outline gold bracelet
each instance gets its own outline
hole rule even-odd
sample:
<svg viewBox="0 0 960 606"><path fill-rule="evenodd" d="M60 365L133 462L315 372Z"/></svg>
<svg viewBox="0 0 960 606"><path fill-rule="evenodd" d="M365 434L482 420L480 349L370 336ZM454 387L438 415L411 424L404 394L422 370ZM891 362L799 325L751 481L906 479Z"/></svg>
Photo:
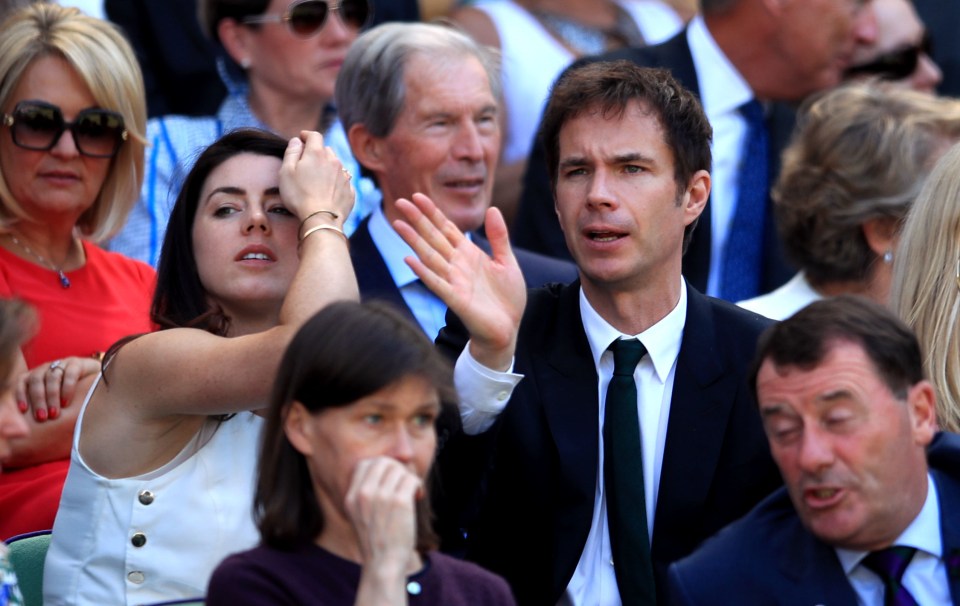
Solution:
<svg viewBox="0 0 960 606"><path fill-rule="evenodd" d="M340 217L339 213L333 211L327 210L318 210L307 215L301 222L298 228L298 235L302 232L305 225L308 220L318 215L322 214L326 214L330 216L335 220ZM302 240L304 236L299 238Z"/></svg>
<svg viewBox="0 0 960 606"><path fill-rule="evenodd" d="M303 241L309 236L319 231L326 230L334 232L340 235L349 246L349 240L345 233L338 227L331 225L318 225L307 230L300 239L298 246L298 251Z"/></svg>

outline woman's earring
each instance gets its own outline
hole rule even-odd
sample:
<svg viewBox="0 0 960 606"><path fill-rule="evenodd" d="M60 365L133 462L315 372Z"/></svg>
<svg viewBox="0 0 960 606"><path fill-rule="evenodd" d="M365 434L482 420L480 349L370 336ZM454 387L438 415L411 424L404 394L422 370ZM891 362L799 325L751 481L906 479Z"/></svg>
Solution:
<svg viewBox="0 0 960 606"><path fill-rule="evenodd" d="M882 259L885 264L889 264L892 263L893 259L893 254L891 250L887 250L883 255Z"/></svg>
<svg viewBox="0 0 960 606"><path fill-rule="evenodd" d="M249 69L250 65L251 65L251 61L249 57L244 57L244 58L240 60L240 65L244 70Z"/></svg>

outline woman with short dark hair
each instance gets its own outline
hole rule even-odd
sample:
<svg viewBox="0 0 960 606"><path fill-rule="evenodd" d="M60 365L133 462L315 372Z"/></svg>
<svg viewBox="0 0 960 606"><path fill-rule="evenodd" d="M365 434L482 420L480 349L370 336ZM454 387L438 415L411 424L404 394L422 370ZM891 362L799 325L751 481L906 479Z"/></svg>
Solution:
<svg viewBox="0 0 960 606"><path fill-rule="evenodd" d="M386 306L345 302L331 304L303 326L283 357L267 417L255 501L262 546L228 558L213 575L207 597L208 605L317 603L326 605L371 604L430 604L458 605L513 604L506 581L476 566L439 553L431 527L426 484L437 446L436 422L442 408L456 402L451 369L417 327Z"/></svg>

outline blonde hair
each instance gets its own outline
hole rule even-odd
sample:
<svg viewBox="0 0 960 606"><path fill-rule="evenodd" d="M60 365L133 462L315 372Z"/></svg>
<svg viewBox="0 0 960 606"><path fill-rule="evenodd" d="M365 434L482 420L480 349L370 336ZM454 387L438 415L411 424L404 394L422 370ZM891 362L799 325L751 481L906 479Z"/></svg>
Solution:
<svg viewBox="0 0 960 606"><path fill-rule="evenodd" d="M142 75L133 50L118 29L110 23L84 15L76 9L38 2L12 13L0 26L0 108L7 108L14 91L27 68L38 58L50 56L63 57L85 83L100 107L119 112L123 117L129 137L113 159L107 176L94 203L78 220L78 227L85 238L97 242L107 239L121 228L139 195L144 172L144 159L146 120L146 103ZM0 172L0 228L7 228L19 220L34 219L13 197L4 175Z"/></svg>
<svg viewBox="0 0 960 606"><path fill-rule="evenodd" d="M957 329L960 318L960 286L956 277L958 260L960 256L960 144L953 146L936 165L908 215L902 230L893 269L890 306L917 334L923 353L925 371L937 391L937 415L941 428L954 432L960 431L960 334Z"/></svg>

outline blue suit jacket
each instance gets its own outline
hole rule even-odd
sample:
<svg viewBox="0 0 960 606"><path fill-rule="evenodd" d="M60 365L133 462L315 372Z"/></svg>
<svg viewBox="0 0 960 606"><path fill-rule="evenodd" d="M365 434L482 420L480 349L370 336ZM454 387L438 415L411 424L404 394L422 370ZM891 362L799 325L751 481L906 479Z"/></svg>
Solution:
<svg viewBox="0 0 960 606"><path fill-rule="evenodd" d="M391 304L416 322L412 312L408 306L392 277L385 262L373 241L369 231L369 217L359 225L350 239L350 253L357 279L361 298L365 300L379 300ZM577 277L577 269L572 263L517 249L513 250L528 286L539 286L551 283L568 283ZM489 254L491 249L488 241L477 234L473 234L473 241L482 249Z"/></svg>
<svg viewBox="0 0 960 606"><path fill-rule="evenodd" d="M547 171L543 143L538 139L532 149L525 177L522 197L511 234L518 246L560 258L571 258L554 210L553 194ZM696 70L687 40L687 34L685 30L661 44L647 47L622 49L596 57L585 58L575 62L574 67L593 61L626 59L643 66L666 68L685 87L698 97L700 93ZM705 291L709 274L711 247L711 207L709 203L700 217L689 247L683 258L683 275L698 290ZM760 287L762 292L770 291L789 280L796 272L787 262L781 249L772 210L772 203L769 199L764 230L763 259ZM767 121L770 144L769 148L769 183L773 184L780 170L780 153L788 142L795 122L794 110L783 104L776 103L771 105Z"/></svg>
<svg viewBox="0 0 960 606"><path fill-rule="evenodd" d="M722 531L691 556L671 566L669 572L670 604L689 606L737 604L811 606L817 604L828 606L857 605L857 598L845 575L833 548L823 543L806 530L796 513L785 489L781 489L762 502L746 517ZM953 604L960 604L960 470L960 435L939 433L928 451L928 459L938 492L944 553L948 555L948 578Z"/></svg>
<svg viewBox="0 0 960 606"><path fill-rule="evenodd" d="M479 436L454 435L439 454L440 492L439 517L446 550L467 532L466 556L508 579L519 604L555 605L566 588L582 553L591 525L598 471L599 427L598 378L580 315L578 283L531 290L519 333L515 370L525 375L492 428ZM668 564L690 553L700 542L742 515L781 484L745 376L745 367L752 358L757 337L770 321L688 288L688 308L675 377L654 526L652 554L659 590L664 583ZM458 355L466 339L462 326L450 320L436 343L450 355Z"/></svg>

